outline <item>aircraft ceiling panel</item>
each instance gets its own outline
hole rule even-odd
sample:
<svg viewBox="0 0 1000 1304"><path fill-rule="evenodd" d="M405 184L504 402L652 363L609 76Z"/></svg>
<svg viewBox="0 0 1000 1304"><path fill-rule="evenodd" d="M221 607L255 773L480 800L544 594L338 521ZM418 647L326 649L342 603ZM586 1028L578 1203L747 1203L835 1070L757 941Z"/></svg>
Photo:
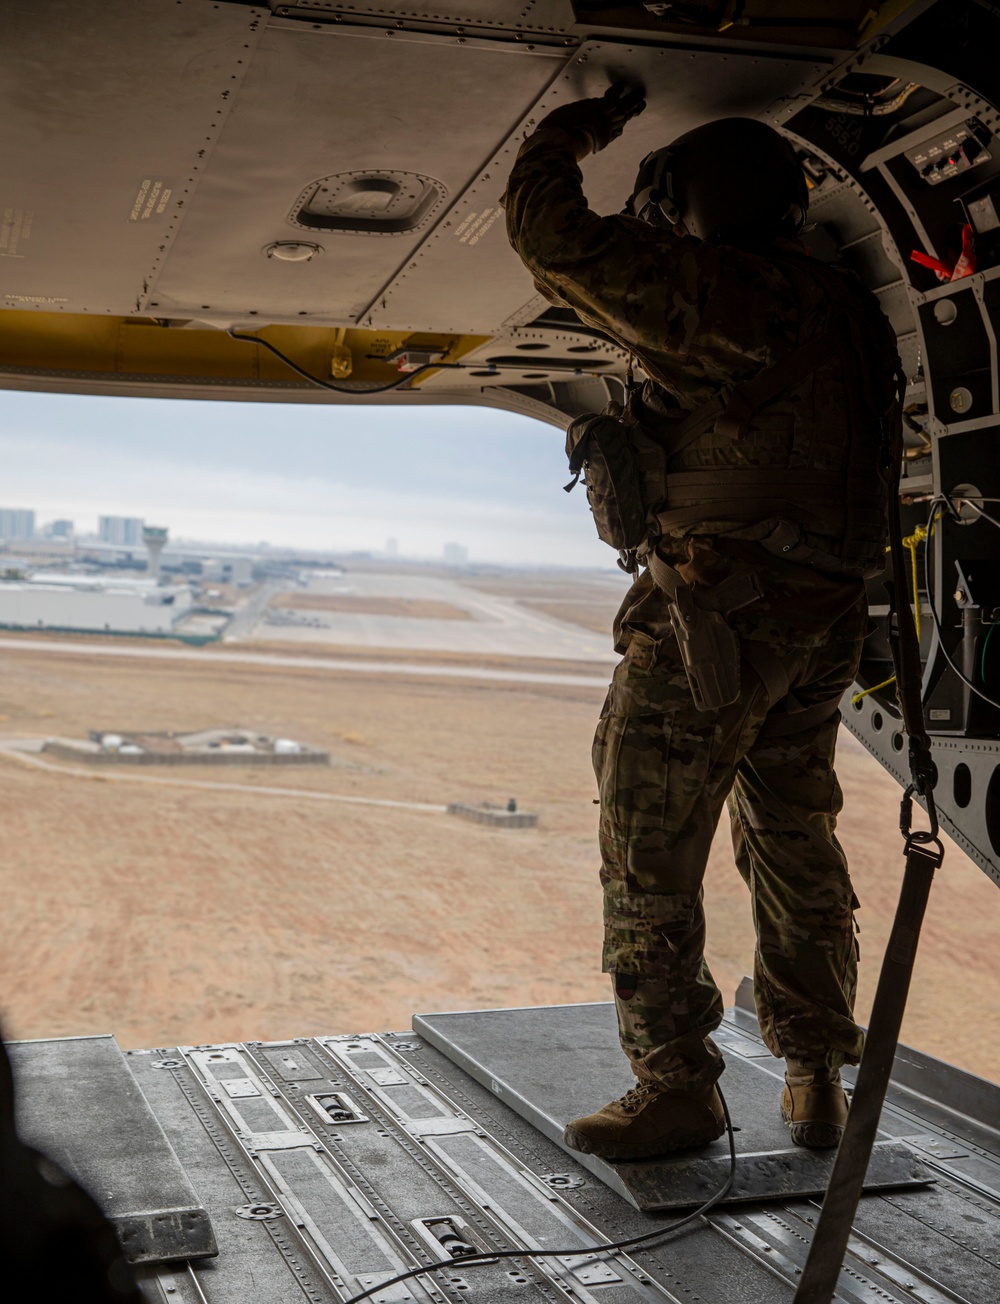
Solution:
<svg viewBox="0 0 1000 1304"><path fill-rule="evenodd" d="M0 236L0 288L7 307L73 312L134 313L148 276L197 185L267 15L267 8L192 0L44 0L2 0L0 14L4 38L0 66L0 108L5 124L0 192L4 231Z"/></svg>
<svg viewBox="0 0 1000 1304"><path fill-rule="evenodd" d="M562 67L567 52L502 43L368 27L305 27L299 23L277 19L264 34L198 194L146 304L155 315L308 321L346 326L367 310L439 219L453 206L498 146ZM273 248L299 242L319 248L308 262L285 261ZM428 193L426 211L421 208L421 188Z"/></svg>
<svg viewBox="0 0 1000 1304"><path fill-rule="evenodd" d="M621 374L627 361L626 351L605 339L575 331L555 329L547 325L517 328L495 337L461 357L466 370L432 372L419 381L420 388L426 392L442 389L451 390L482 387L485 378L501 384L571 383L605 396L597 401L597 408L603 407L606 397L602 376Z"/></svg>
<svg viewBox="0 0 1000 1304"><path fill-rule="evenodd" d="M571 0L436 0L429 4L416 4L411 0L372 0L347 3L342 0L291 0L291 3L273 5L277 15L293 15L304 20L314 15L320 18L334 13L349 18L353 15L407 20L424 23L453 23L470 29L481 28L548 34L561 34L574 28L575 20Z"/></svg>
<svg viewBox="0 0 1000 1304"><path fill-rule="evenodd" d="M613 42L589 42L573 54L565 72L554 82L411 259L363 322L377 328L489 333L531 297L531 281L509 247L498 202L526 128L558 105L602 93L624 70L646 87L647 111L629 124L621 141L583 163L586 193L593 208L601 212L619 212L631 191L637 164L645 154L692 128L717 117L765 115L776 104L804 92L828 70L821 61L743 53L642 47Z"/></svg>

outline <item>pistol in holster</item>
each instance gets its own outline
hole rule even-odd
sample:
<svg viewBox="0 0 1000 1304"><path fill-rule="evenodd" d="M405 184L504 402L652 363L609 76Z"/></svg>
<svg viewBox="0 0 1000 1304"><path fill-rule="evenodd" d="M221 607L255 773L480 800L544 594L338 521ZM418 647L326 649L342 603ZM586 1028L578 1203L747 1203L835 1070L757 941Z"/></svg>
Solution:
<svg viewBox="0 0 1000 1304"><path fill-rule="evenodd" d="M741 689L741 650L739 638L726 619L730 613L755 601L762 595L756 572L743 568L711 588L701 588L683 582L677 572L657 558L657 564L650 568L655 580L670 596L668 612L695 705L700 710L714 710L731 704L739 698Z"/></svg>

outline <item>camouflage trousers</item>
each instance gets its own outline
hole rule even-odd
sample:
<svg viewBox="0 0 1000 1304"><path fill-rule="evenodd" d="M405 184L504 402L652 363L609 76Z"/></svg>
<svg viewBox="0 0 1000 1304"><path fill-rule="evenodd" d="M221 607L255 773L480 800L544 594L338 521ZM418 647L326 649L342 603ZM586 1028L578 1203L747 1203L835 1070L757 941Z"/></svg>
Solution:
<svg viewBox="0 0 1000 1304"><path fill-rule="evenodd" d="M858 904L834 827L843 799L833 768L839 716L792 735L760 736L770 706L762 683L744 662L744 693L734 705L708 712L695 709L674 639L668 634L661 643L636 631L615 674L596 733L593 755L601 799L600 834L605 911L604 971L613 974L621 1043L636 1075L691 1091L716 1081L723 1071L722 1057L710 1035L721 1023L724 1003L704 957L705 931L702 881L713 835L728 799L737 867L750 891L755 932L754 991L762 1035L773 1055L825 1061L830 1067L859 1061L864 1035L852 1017L858 963L852 916ZM803 706L839 699L854 677L861 645L855 641L824 646L771 648L779 654L796 697Z"/></svg>

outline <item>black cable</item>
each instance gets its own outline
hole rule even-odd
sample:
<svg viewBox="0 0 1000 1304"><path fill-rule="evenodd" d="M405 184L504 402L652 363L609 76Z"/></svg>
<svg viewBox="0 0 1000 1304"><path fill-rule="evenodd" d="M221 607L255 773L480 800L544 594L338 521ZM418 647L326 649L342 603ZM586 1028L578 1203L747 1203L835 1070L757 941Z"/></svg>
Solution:
<svg viewBox="0 0 1000 1304"><path fill-rule="evenodd" d="M556 1257L577 1256L583 1253L594 1256L631 1248L674 1233L706 1214L728 1195L736 1175L736 1152L734 1131L727 1103L721 1089L717 1088L725 1117L730 1153L730 1164L726 1179L717 1192L696 1210L670 1226L621 1241L589 1247L575 1246L568 1248L534 1250L529 1248L488 1252L465 1256L460 1255L444 1261L421 1266L399 1274L346 1299L342 1304L358 1304L373 1295L410 1279L440 1270L454 1271L456 1267L485 1264L509 1258L530 1259Z"/></svg>
<svg viewBox="0 0 1000 1304"><path fill-rule="evenodd" d="M502 369L524 371L526 364L500 363L456 363L436 362L422 364L394 381L384 385L365 388L338 385L316 376L305 370L272 344L258 336L241 334L230 328L226 333L234 340L263 346L299 375L310 382L333 392L364 397L369 395L383 393L403 387L423 373L430 370L479 370L497 373ZM572 369L575 375L589 375L603 379L606 375L618 380L614 373L588 372L583 368L576 368ZM569 368L549 365L545 370L569 373ZM374 355L365 355L370 358Z"/></svg>
<svg viewBox="0 0 1000 1304"><path fill-rule="evenodd" d="M924 560L924 575L926 592L939 648L948 665L962 683L983 700L1000 711L1000 704L978 688L959 670L952 660L944 644L941 627L933 596L930 577L930 547L926 545ZM942 502L954 513L954 509L949 498L943 494L931 500L927 524L929 546L934 508ZM915 595L915 600L919 602L919 595Z"/></svg>
<svg viewBox="0 0 1000 1304"><path fill-rule="evenodd" d="M423 364L394 381L384 385L365 389L337 385L315 376L306 371L267 341L257 336L239 334L230 328L226 333L234 340L263 346L299 375L314 384L337 393L364 396L391 391L403 386L428 370L451 369L465 369L462 364L436 363Z"/></svg>

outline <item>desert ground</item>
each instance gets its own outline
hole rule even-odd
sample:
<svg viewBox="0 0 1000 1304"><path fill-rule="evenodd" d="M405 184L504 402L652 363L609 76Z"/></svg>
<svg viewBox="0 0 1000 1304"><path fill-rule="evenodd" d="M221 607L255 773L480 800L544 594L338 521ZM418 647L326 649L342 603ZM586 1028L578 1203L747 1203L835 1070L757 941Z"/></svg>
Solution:
<svg viewBox="0 0 1000 1304"><path fill-rule="evenodd" d="M101 639L84 655L17 645L16 636L0 647L0 812L4 836L0 1012L7 1038L110 1032L127 1048L405 1028L414 1012L608 999L608 981L599 972L600 915L590 743L608 665L545 661L544 671L583 678L583 684L465 678L463 665L529 671L543 665L522 658L410 657L455 671L447 678L409 672L373 673L338 670L326 647L315 666L223 662L209 647L196 658L121 658ZM903 1040L982 1076L1000 1081L1000 1004L995 958L1000 948L1000 891L952 844L934 885ZM330 749L330 767L118 770L87 773L10 747L18 740L85 736L90 729L192 730L234 724ZM846 734L837 763L847 801L840 828L862 904L860 1011L866 1016L901 876L897 784ZM723 828L716 839L707 878L710 961L727 1001L753 961L748 901ZM506 801L510 796L541 817L537 830L499 830L468 823L442 812L447 801ZM555 615L553 594L530 595ZM281 645L245 644L262 654Z"/></svg>

